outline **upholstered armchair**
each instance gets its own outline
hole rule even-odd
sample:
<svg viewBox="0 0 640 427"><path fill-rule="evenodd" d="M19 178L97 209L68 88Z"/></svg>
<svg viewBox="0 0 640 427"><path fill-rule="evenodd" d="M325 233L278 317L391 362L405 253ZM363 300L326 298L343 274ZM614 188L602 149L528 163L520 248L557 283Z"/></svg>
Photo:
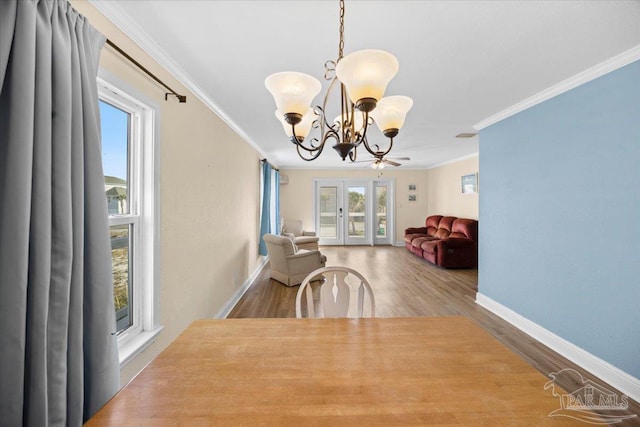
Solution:
<svg viewBox="0 0 640 427"><path fill-rule="evenodd" d="M315 232L305 231L303 226L303 222L299 220L283 220L282 229L282 235L292 238L295 244L299 249L307 249L309 250L318 249L318 244L319 238L317 237Z"/></svg>
<svg viewBox="0 0 640 427"><path fill-rule="evenodd" d="M271 278L289 286L299 285L309 273L317 269L325 266L327 258L316 249L312 250L298 249L289 237L270 234L265 234L263 238L266 244L270 263Z"/></svg>

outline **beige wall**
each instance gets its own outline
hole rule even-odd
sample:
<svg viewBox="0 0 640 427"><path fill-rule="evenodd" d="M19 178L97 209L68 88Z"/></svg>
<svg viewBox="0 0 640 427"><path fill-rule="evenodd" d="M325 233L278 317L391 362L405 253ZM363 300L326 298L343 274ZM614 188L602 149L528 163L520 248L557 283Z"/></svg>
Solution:
<svg viewBox="0 0 640 427"><path fill-rule="evenodd" d="M447 215L467 218L478 219L479 205L479 194L462 194L461 189L461 176L474 173L479 171L479 158L476 156L471 158L448 164L428 170L428 186L427 190L428 200L427 202L429 215ZM480 181L477 187L480 189ZM479 182L482 177L478 177Z"/></svg>
<svg viewBox="0 0 640 427"><path fill-rule="evenodd" d="M371 169L363 169L357 170L314 170L282 169L280 174L287 175L289 180L288 184L280 186L281 216L286 219L302 219L306 229L314 229L314 179L351 179L366 178L395 179L396 185L396 209L395 244L401 241L406 227L423 225L427 214L427 170L396 170L384 169L381 176L379 171ZM417 188L416 194L418 199L414 202L408 202L408 184L415 184Z"/></svg>
<svg viewBox="0 0 640 427"><path fill-rule="evenodd" d="M88 19L95 27L172 87L188 96L188 103L182 104L175 101L165 102L163 88L144 75L107 46L103 49L100 66L155 101L160 107L159 163L160 213L159 235L160 253L160 322L164 327L156 342L139 355L121 371L121 381L124 385L194 320L213 316L220 311L260 264L257 245L259 206L259 155L220 119L191 93L186 90L167 72L127 38L86 1L72 1L73 6Z"/></svg>

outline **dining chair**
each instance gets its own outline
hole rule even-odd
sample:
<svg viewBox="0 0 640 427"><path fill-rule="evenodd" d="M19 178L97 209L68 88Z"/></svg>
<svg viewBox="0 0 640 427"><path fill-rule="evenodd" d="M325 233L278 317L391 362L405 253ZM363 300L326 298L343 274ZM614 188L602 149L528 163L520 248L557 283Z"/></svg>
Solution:
<svg viewBox="0 0 640 427"><path fill-rule="evenodd" d="M303 297L306 293L307 317L312 318L317 317L321 318L350 317L375 317L375 300L373 292L369 283L360 273L351 268L338 266L330 266L317 269L307 275L301 284L296 296L296 318L303 318ZM310 283L318 280L319 275L323 276L322 283L319 290L319 304L317 314L314 306L313 290Z"/></svg>

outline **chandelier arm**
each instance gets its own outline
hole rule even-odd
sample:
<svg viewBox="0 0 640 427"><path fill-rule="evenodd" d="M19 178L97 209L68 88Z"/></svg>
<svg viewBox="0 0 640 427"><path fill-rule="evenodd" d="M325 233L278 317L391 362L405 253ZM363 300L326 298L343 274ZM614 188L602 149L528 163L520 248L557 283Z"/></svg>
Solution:
<svg viewBox="0 0 640 427"><path fill-rule="evenodd" d="M326 108L330 93L331 93L337 81L338 81L337 76L334 75L325 94L322 105L322 107L318 106L314 106L314 113L320 116L320 124L321 138L324 144L328 137L327 134L332 133L336 135L338 142L341 140L333 125L329 124L326 114Z"/></svg>
<svg viewBox="0 0 640 427"><path fill-rule="evenodd" d="M351 102L351 113L353 125L353 133L354 143L356 147L362 144L362 142L366 140L366 132L370 123L369 122L369 117L368 112L362 112L356 109L354 104ZM363 126L356 131L355 128L355 114L364 114Z"/></svg>
<svg viewBox="0 0 640 427"><path fill-rule="evenodd" d="M349 118L349 105L347 101L347 97L345 88L343 83L340 81L340 116L342 135L342 141L347 143L347 141L351 142L351 137L352 133L351 128L353 120L353 117ZM345 116L345 111L348 113Z"/></svg>
<svg viewBox="0 0 640 427"><path fill-rule="evenodd" d="M331 126L329 126L327 131L323 136L322 134L323 144L330 138L332 138L337 141L336 142L340 143L340 136L338 132Z"/></svg>
<svg viewBox="0 0 640 427"><path fill-rule="evenodd" d="M329 129L322 139L320 145L313 150L308 149L308 148L301 144L296 144L297 151L300 158L306 161L310 161L314 160L321 154L328 139L332 138L339 142L339 134L330 126ZM310 153L312 153L311 156L307 157L304 156L304 151L301 151L301 149L305 150Z"/></svg>
<svg viewBox="0 0 640 427"><path fill-rule="evenodd" d="M379 150L379 146L379 145L376 144L373 146L378 147L378 149L376 152L372 152L369 148L368 143L367 145L365 141L365 148L372 154L376 157L381 159L388 154L391 150L393 146L393 138L389 138L390 142L388 147L387 150L383 152Z"/></svg>
<svg viewBox="0 0 640 427"><path fill-rule="evenodd" d="M323 110L321 106L314 106L314 113L321 117L314 122L314 129L320 127L321 131L321 138L324 137L325 132L324 130L325 126L336 134L336 130L333 127L337 125L330 125L326 119L326 115ZM317 126L315 123L318 123Z"/></svg>
<svg viewBox="0 0 640 427"><path fill-rule="evenodd" d="M324 97L322 106L322 110L323 114L326 110L326 107L329 96L332 91L335 84L337 80L337 76L334 76L331 80L331 82ZM342 82L341 85L342 87Z"/></svg>
<svg viewBox="0 0 640 427"><path fill-rule="evenodd" d="M324 111L321 106L317 106L313 108L315 113L320 116L317 121L321 129L321 133L320 137L322 140L321 146L323 147L329 138L332 138L338 142L340 142L340 135L338 131L340 127L338 124L329 124L326 118L327 117Z"/></svg>
<svg viewBox="0 0 640 427"><path fill-rule="evenodd" d="M369 127L369 116L368 112L364 112L365 116L364 120L363 131L362 135L360 139L360 143L364 143L363 145L368 152L374 156L376 156L376 152L371 149L366 138L366 134Z"/></svg>
<svg viewBox="0 0 640 427"><path fill-rule="evenodd" d="M374 122L373 117L369 116L368 112L360 112L358 109L358 113L364 115L363 128L359 129L363 133L357 132L355 135L357 139L355 142L356 147L360 145L364 142L366 147L368 145L368 141L366 139L366 132L369 126L371 126ZM352 104L354 108L354 115L355 113L355 106ZM375 144L374 147L378 147ZM371 152L371 150L368 151Z"/></svg>
<svg viewBox="0 0 640 427"><path fill-rule="evenodd" d="M326 93L324 94L324 98L322 101L322 107L316 106L313 111L319 110L324 120L321 124L324 129L324 125L325 126L332 128L332 127L327 120L327 114L324 112L327 111L327 101L329 100L329 96L332 90L338 80L338 76L333 76L330 83ZM341 88L343 83L340 83Z"/></svg>
<svg viewBox="0 0 640 427"><path fill-rule="evenodd" d="M293 144L295 144L300 155L300 148L310 153L318 153L312 158L316 158L322 151L324 144L324 140L319 146L315 146L313 142L314 140L317 141L317 139L311 139L310 146L308 147L303 144L304 138L298 137L295 132L295 125L292 125L292 135L290 139Z"/></svg>
<svg viewBox="0 0 640 427"><path fill-rule="evenodd" d="M309 150L305 147L301 145L297 144L296 146L297 152L299 156L302 160L308 161L312 161L316 159L322 152L324 147L324 144L322 144L314 151ZM311 153L310 157L305 157L304 152L305 154L305 151L301 151L301 148L305 149L307 153Z"/></svg>
<svg viewBox="0 0 640 427"><path fill-rule="evenodd" d="M298 141L297 141L295 135L291 137L291 142L295 144L298 149L298 151L301 149L305 150L306 152L313 153L320 151L321 153L323 146L324 143L316 147L312 144L311 147L307 147L302 143Z"/></svg>
<svg viewBox="0 0 640 427"><path fill-rule="evenodd" d="M321 129L321 137L322 141L318 147L312 142L319 140L316 138L312 138L308 148L304 143L304 138L299 138L295 132L295 125L292 125L292 137L290 138L291 142L297 146L299 154L301 149L311 153L316 153L313 158L315 159L323 149L327 139L331 137L339 141L339 136L335 129L326 120L326 116L322 108L317 105L314 109L314 113L320 116L319 119L314 121L313 128L317 128L319 121ZM325 123L327 127L326 132L324 127ZM304 160L311 160L313 159L308 159L303 157Z"/></svg>
<svg viewBox="0 0 640 427"><path fill-rule="evenodd" d="M329 138L332 138L339 142L339 135L333 127L329 126L326 133L322 137L322 141L319 146L316 146L312 143L310 147L305 146L303 143L299 142L295 134L291 137L291 142L295 144L300 152L300 149L304 150L310 153L314 153L319 152L313 157L316 158L323 149L326 142ZM312 141L318 141L315 137Z"/></svg>
<svg viewBox="0 0 640 427"><path fill-rule="evenodd" d="M351 162L355 162L357 158L357 146L353 148L353 150L349 152L349 158Z"/></svg>
<svg viewBox="0 0 640 427"><path fill-rule="evenodd" d="M331 60L327 60L324 65L325 71L323 78L327 81L329 81L333 79L332 74L335 78L336 61Z"/></svg>
<svg viewBox="0 0 640 427"><path fill-rule="evenodd" d="M316 159L320 154L322 150L320 150L317 152L313 154L308 157L307 158L305 154L302 154L306 152L302 151L301 151L299 147L297 147L297 151L300 158L305 161L312 161Z"/></svg>

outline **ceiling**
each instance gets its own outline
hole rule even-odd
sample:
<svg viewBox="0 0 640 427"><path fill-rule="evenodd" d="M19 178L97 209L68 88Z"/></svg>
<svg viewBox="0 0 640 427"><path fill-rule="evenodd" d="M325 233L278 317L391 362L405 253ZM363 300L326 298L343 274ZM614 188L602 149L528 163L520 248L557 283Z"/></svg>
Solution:
<svg viewBox="0 0 640 427"><path fill-rule="evenodd" d="M345 27L345 54L364 48L382 49L394 53L400 64L400 70L387 88L386 95L407 95L415 100L404 127L396 138L390 157L408 156L412 161L403 162L403 169L425 168L478 153L478 137L457 139L456 134L475 131L475 124L560 82L640 44L640 1L398 1L346 0ZM363 165L344 162L328 146L315 162L301 161L274 115L275 103L263 84L266 76L278 71L298 71L311 74L323 82L323 90L314 102L320 104L328 83L323 80L325 60L336 59L338 50L339 7L337 0L303 1L250 1L92 0L93 4L131 38L163 65L274 164L286 168L357 168ZM376 127L369 134L369 142L384 145L386 140ZM358 151L358 160L369 157L363 149Z"/></svg>

